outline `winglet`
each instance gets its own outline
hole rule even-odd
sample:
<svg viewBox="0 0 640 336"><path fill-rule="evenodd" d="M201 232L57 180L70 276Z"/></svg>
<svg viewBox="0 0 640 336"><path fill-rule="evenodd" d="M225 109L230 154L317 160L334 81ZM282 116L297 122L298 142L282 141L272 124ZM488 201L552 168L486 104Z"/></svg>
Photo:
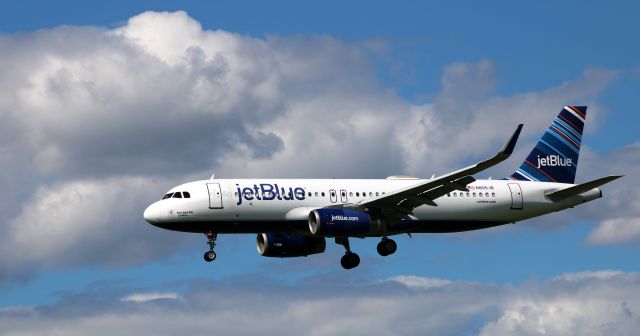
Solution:
<svg viewBox="0 0 640 336"><path fill-rule="evenodd" d="M505 144L500 151L499 154L502 155L510 156L512 154L520 134L523 127L523 124L519 124L516 129L512 136L510 138Z"/></svg>

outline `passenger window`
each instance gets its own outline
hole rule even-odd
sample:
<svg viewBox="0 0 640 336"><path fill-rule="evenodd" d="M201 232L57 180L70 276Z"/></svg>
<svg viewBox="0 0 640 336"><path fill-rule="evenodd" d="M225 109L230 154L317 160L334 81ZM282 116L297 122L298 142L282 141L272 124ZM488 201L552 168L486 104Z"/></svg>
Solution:
<svg viewBox="0 0 640 336"><path fill-rule="evenodd" d="M349 192L349 197L353 197L353 192Z"/></svg>
<svg viewBox="0 0 640 336"><path fill-rule="evenodd" d="M360 195L360 193L358 192L356 192L356 197L359 197Z"/></svg>
<svg viewBox="0 0 640 336"><path fill-rule="evenodd" d="M495 197L495 192L493 192L492 195L492 197Z"/></svg>
<svg viewBox="0 0 640 336"><path fill-rule="evenodd" d="M457 197L457 193L454 192L453 195L453 197Z"/></svg>
<svg viewBox="0 0 640 336"><path fill-rule="evenodd" d="M173 198L182 198L181 192L176 192L173 194Z"/></svg>
<svg viewBox="0 0 640 336"><path fill-rule="evenodd" d="M451 194L449 193L448 192L447 197L451 197Z"/></svg>
<svg viewBox="0 0 640 336"><path fill-rule="evenodd" d="M474 191L473 196L474 197L476 197L476 193Z"/></svg>
<svg viewBox="0 0 640 336"><path fill-rule="evenodd" d="M325 192L322 192L321 195L323 197L325 197Z"/></svg>
<svg viewBox="0 0 640 336"><path fill-rule="evenodd" d="M470 197L470 193L468 191L466 194L467 197Z"/></svg>
<svg viewBox="0 0 640 336"><path fill-rule="evenodd" d="M235 194L235 197L238 197L238 192L233 193Z"/></svg>
<svg viewBox="0 0 640 336"><path fill-rule="evenodd" d="M369 196L372 197L373 197L373 193L371 192L369 192Z"/></svg>
<svg viewBox="0 0 640 336"><path fill-rule="evenodd" d="M376 196L379 196L379 192L376 192Z"/></svg>
<svg viewBox="0 0 640 336"><path fill-rule="evenodd" d="M311 197L312 195L312 193L310 192L308 192L308 197Z"/></svg>
<svg viewBox="0 0 640 336"><path fill-rule="evenodd" d="M186 198L190 198L190 193L185 191L184 193L183 191L183 197Z"/></svg>
<svg viewBox="0 0 640 336"><path fill-rule="evenodd" d="M483 197L483 193L479 193L479 197Z"/></svg>
<svg viewBox="0 0 640 336"><path fill-rule="evenodd" d="M489 193L488 192L484 194L486 195L484 196L489 197Z"/></svg>

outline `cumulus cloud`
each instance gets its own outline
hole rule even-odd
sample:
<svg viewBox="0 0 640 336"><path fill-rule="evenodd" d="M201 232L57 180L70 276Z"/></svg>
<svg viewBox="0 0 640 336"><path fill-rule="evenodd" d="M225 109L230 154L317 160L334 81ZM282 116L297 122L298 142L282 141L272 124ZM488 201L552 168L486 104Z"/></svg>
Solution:
<svg viewBox="0 0 640 336"><path fill-rule="evenodd" d="M38 189L31 200L26 202L20 215L9 223L6 233L1 239L0 252L4 257L0 259L0 278L19 275L29 266L36 265L42 269L94 264L97 260L102 265L111 267L134 265L153 258L160 258L177 249L184 248L183 239L164 231L154 229L143 221L140 211L147 204L151 202L150 195L162 194L161 181L152 179L136 177L125 177L100 180L77 180L52 186L44 186Z"/></svg>
<svg viewBox="0 0 640 336"><path fill-rule="evenodd" d="M634 218L616 218L604 220L599 226L590 233L587 239L589 243L601 245L602 244L629 243L640 241L640 217L636 217Z"/></svg>
<svg viewBox="0 0 640 336"><path fill-rule="evenodd" d="M63 27L0 37L0 118L3 130L0 134L0 179L10 192L0 194L1 249L0 262L0 277L16 277L31 269L67 267L90 264L110 266L149 261L181 248L181 244L163 244L167 236L147 226L139 219L145 206L172 185L191 179L208 177L213 169L221 177L381 177L400 174L424 176L450 171L499 147L517 123L526 122L525 136L538 136L562 105L575 102L589 103L591 116L598 114L597 96L616 78L616 72L599 69L586 70L583 77L539 92L527 92L506 97L495 94L495 65L489 60L453 64L443 69L442 88L431 104L417 105L402 99L376 81L376 70L364 45L346 43L330 36L271 36L259 38L218 30L206 30L185 12L147 12L130 18L123 26L113 29L90 27ZM47 244L33 244L34 238L48 236ZM496 171L504 177L516 165ZM494 129L497 121L505 128ZM170 235L180 243L180 235Z"/></svg>
<svg viewBox="0 0 640 336"><path fill-rule="evenodd" d="M598 226L590 232L586 240L589 244L600 245L623 244L629 245L640 243L640 182L633 177L640 173L640 143L634 143L603 156L588 155L585 164L590 179L606 175L626 175L620 180L602 188L604 192L604 198L598 208L591 208L582 214L583 217L600 222Z"/></svg>
<svg viewBox="0 0 640 336"><path fill-rule="evenodd" d="M575 335L630 334L640 326L640 318L637 313L640 297L635 291L640 283L638 274L613 271L600 271L562 275L543 285L532 294L508 299L499 318L485 325L481 331L481 335L505 335L509 334L528 335L554 334Z"/></svg>
<svg viewBox="0 0 640 336"><path fill-rule="evenodd" d="M640 278L639 274L610 271L597 271L564 275L547 281L526 283L518 286L472 283L408 276L386 280L364 279L329 283L308 278L293 285L266 281L257 286L254 278L235 281L193 281L183 293L126 294L129 300L118 299L127 289L94 290L69 296L57 303L47 306L6 308L0 311L0 321L5 331L15 335L42 334L91 335L150 333L161 335L212 332L223 334L277 333L283 335L372 334L406 335L479 333L485 335L522 334L531 335L552 334L573 335L632 334L640 328Z"/></svg>

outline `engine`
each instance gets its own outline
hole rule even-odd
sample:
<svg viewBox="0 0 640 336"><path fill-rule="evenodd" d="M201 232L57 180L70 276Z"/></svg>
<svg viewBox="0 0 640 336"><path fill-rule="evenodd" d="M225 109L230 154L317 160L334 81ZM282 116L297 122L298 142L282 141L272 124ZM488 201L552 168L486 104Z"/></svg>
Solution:
<svg viewBox="0 0 640 336"><path fill-rule="evenodd" d="M315 235L330 236L355 236L367 234L378 230L379 221L373 220L369 214L365 212L346 209L321 208L311 211L309 215L308 222L310 232Z"/></svg>
<svg viewBox="0 0 640 336"><path fill-rule="evenodd" d="M299 257L313 254L322 253L325 251L326 243L324 237L307 237L293 234L275 233L263 233L257 235L257 249L260 255L267 257Z"/></svg>

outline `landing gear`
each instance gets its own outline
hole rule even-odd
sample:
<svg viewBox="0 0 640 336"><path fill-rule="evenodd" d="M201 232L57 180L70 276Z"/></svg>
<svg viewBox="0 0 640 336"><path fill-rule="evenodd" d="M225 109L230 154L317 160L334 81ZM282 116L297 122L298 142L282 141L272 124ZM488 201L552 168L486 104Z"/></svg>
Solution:
<svg viewBox="0 0 640 336"><path fill-rule="evenodd" d="M204 255L204 259L206 262L210 262L216 259L216 253L213 251L206 251Z"/></svg>
<svg viewBox="0 0 640 336"><path fill-rule="evenodd" d="M346 251L344 256L340 260L342 267L346 269L351 269L356 267L360 264L360 259L357 253L351 252L350 248L349 243L348 237L336 237L335 240L336 243L344 246Z"/></svg>
<svg viewBox="0 0 640 336"><path fill-rule="evenodd" d="M351 252L346 252L344 256L342 257L340 261L343 268L347 269L351 269L356 267L359 265L360 261L358 254Z"/></svg>
<svg viewBox="0 0 640 336"><path fill-rule="evenodd" d="M395 241L386 237L383 237L381 241L378 243L377 248L377 252L382 256L387 256L393 254L397 249L397 245Z"/></svg>
<svg viewBox="0 0 640 336"><path fill-rule="evenodd" d="M210 249L209 251L205 252L204 257L205 262L210 262L216 259L216 254L214 251L214 246L215 248L217 238L217 234L212 232L213 231L208 231L210 232L205 233L205 235L208 241L207 244L209 245Z"/></svg>

